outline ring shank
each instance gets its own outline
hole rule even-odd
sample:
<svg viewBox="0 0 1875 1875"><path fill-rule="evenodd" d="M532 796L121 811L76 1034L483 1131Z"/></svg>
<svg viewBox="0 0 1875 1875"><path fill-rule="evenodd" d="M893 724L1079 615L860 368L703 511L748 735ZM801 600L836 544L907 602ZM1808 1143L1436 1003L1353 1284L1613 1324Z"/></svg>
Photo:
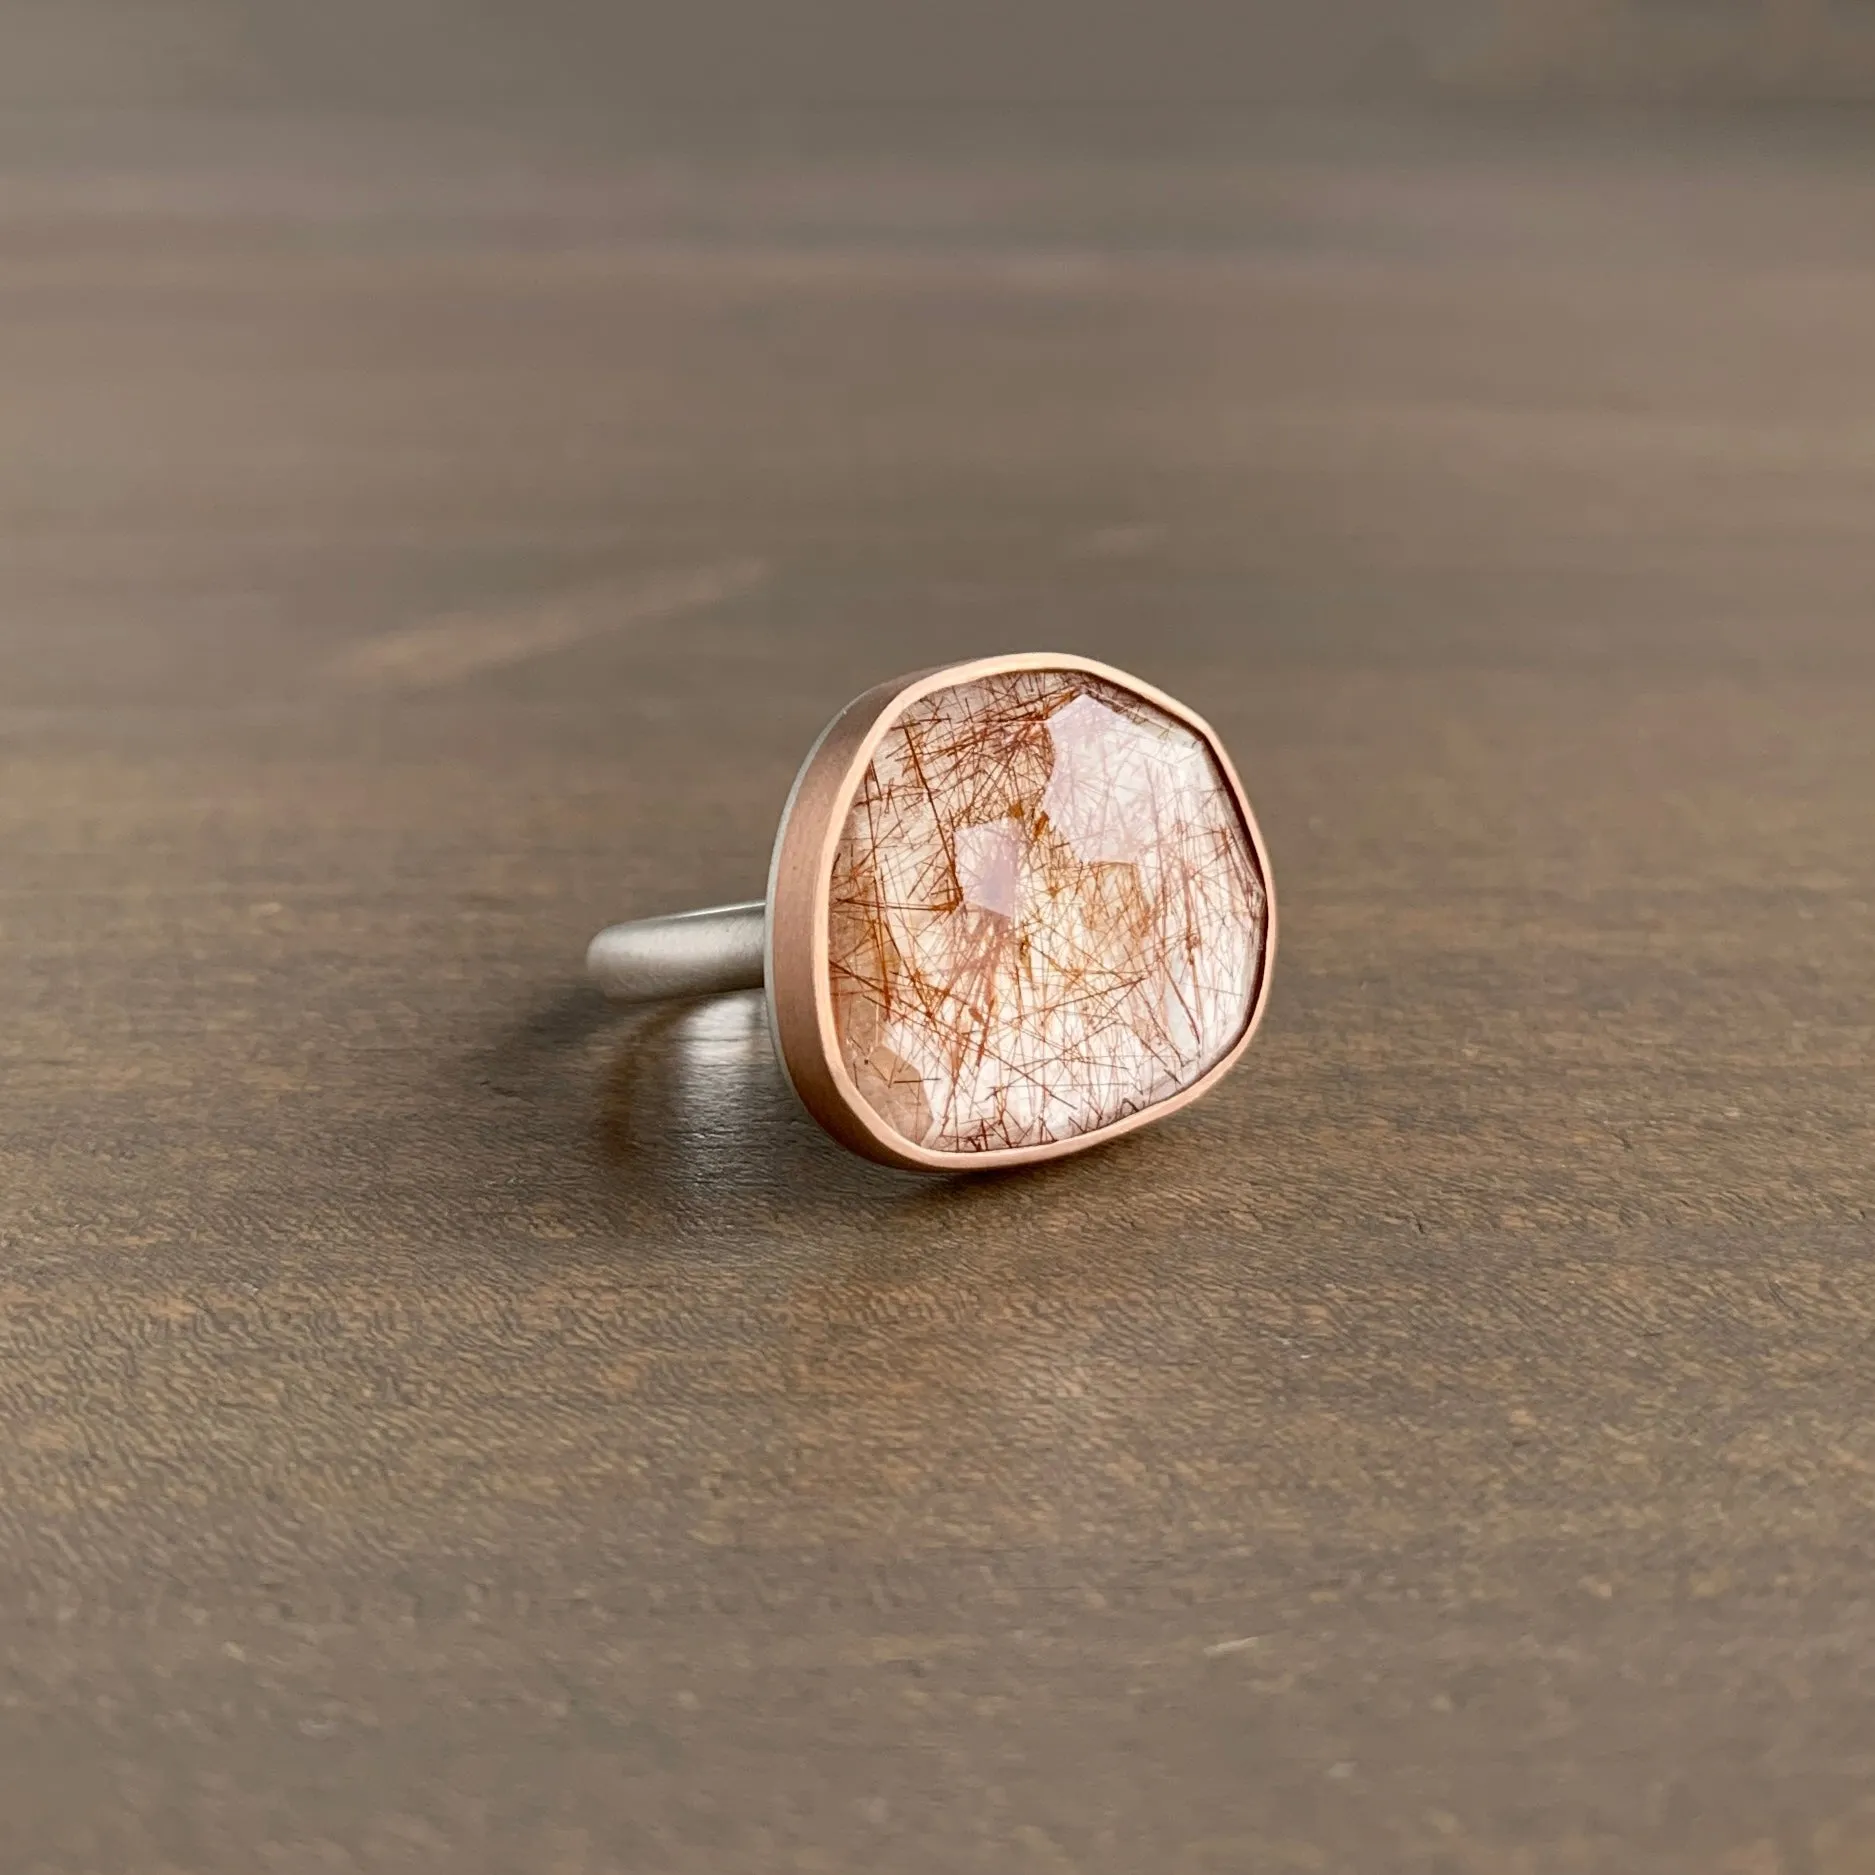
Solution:
<svg viewBox="0 0 1875 1875"><path fill-rule="evenodd" d="M765 976L765 904L758 901L612 925L598 933L587 950L587 971L598 988L615 1001L638 1003L763 987Z"/></svg>

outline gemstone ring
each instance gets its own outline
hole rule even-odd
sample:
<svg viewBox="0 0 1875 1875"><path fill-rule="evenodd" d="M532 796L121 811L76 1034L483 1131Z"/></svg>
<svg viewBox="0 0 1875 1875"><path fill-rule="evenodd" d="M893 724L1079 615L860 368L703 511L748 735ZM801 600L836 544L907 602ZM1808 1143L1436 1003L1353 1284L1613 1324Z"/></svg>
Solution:
<svg viewBox="0 0 1875 1875"><path fill-rule="evenodd" d="M591 942L587 967L605 993L629 1003L766 986L775 1053L806 1108L836 1140L895 1167L951 1172L1020 1165L1079 1151L1172 1113L1212 1087L1247 1049L1266 1005L1277 934L1268 854L1240 781L1213 730L1183 705L1124 672L1071 654L1018 654L959 663L874 687L839 712L809 752L781 817L765 901L610 926Z"/></svg>

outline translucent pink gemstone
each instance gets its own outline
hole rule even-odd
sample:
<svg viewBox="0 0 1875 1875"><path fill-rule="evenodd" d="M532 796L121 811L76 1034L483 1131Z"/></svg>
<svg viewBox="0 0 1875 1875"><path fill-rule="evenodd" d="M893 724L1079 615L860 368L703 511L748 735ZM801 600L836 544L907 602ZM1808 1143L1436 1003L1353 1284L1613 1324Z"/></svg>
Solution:
<svg viewBox="0 0 1875 1875"><path fill-rule="evenodd" d="M1233 792L1204 736L1138 695L1083 672L1029 671L988 675L917 699L888 728L848 813L831 875L829 960L835 1026L846 1067L866 1103L900 1137L931 1150L962 1153L1052 1143L1092 1132L1187 1089L1233 1048L1253 1014L1262 966L1268 905L1258 860Z"/></svg>

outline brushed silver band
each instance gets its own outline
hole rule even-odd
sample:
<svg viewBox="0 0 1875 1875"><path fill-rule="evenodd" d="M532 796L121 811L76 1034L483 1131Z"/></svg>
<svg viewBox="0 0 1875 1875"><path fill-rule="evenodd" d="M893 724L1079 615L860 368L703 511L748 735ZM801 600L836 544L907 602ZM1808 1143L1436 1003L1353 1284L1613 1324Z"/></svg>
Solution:
<svg viewBox="0 0 1875 1875"><path fill-rule="evenodd" d="M597 934L587 949L587 968L592 981L608 997L621 1002L638 1003L763 987L765 976L765 904L758 901L611 925Z"/></svg>

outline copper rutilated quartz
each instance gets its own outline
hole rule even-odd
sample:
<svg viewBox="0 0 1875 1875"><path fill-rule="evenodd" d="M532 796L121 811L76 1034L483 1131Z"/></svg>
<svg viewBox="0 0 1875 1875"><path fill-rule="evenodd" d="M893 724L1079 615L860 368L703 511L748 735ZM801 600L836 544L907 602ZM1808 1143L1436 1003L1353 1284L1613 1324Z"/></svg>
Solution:
<svg viewBox="0 0 1875 1875"><path fill-rule="evenodd" d="M846 815L830 878L828 963L834 1028L845 1067L862 1100L891 1132L923 1150L961 1155L1052 1144L1104 1128L1191 1087L1242 1038L1256 1005L1268 925L1268 893L1234 793L1203 735L1136 694L1086 672L1017 670L978 677L917 697L885 729Z"/></svg>

